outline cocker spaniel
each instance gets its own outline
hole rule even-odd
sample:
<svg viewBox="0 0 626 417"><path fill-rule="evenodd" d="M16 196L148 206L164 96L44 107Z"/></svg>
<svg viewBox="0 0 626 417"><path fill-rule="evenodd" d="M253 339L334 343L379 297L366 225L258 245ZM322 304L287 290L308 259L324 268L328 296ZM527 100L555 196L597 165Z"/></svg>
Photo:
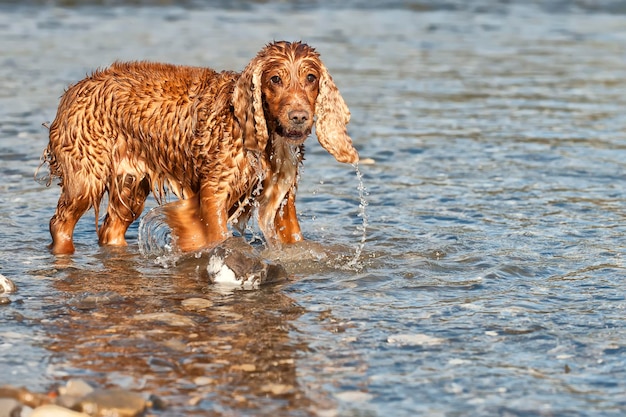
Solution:
<svg viewBox="0 0 626 417"><path fill-rule="evenodd" d="M165 206L166 218L181 251L191 251L217 244L230 236L228 224L242 232L252 213L256 214L259 227L270 246L297 242L303 239L295 208L298 169L303 160L304 144L314 125L319 143L340 162L355 164L359 158L346 129L350 116L349 110L317 52L305 43L279 41L265 46L241 73L148 62L117 62L69 87L62 97L56 117L49 129L49 143L42 156L43 162L49 164L51 177L60 178L61 193L55 213L50 221L51 251L56 254L74 253L73 233L76 223L87 210L93 207L96 215L96 229L101 245L126 245L125 231L141 215L147 196L152 192L161 204L169 191L180 199ZM105 192L108 196L107 214L99 225L99 207Z"/></svg>

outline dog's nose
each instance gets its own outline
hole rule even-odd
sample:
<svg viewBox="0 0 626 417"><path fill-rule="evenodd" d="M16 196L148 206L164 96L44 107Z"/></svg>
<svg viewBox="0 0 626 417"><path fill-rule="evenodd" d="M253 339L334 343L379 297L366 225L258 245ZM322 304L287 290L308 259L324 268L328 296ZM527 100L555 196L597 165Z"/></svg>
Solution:
<svg viewBox="0 0 626 417"><path fill-rule="evenodd" d="M309 114L307 111L303 110L293 110L288 113L288 116L291 122L295 124L304 124L309 118Z"/></svg>

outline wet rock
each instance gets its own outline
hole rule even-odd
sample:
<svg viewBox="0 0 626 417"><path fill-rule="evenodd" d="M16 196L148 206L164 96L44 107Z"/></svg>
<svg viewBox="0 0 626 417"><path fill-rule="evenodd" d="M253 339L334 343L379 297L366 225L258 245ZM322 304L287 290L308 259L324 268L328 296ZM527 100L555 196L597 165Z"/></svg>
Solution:
<svg viewBox="0 0 626 417"><path fill-rule="evenodd" d="M67 408L56 405L50 404L48 405L40 406L33 410L29 417L90 417L89 415L84 413L71 410Z"/></svg>
<svg viewBox="0 0 626 417"><path fill-rule="evenodd" d="M261 387L262 391L273 395L278 396L284 395L290 393L294 390L294 385L284 384L270 383Z"/></svg>
<svg viewBox="0 0 626 417"><path fill-rule="evenodd" d="M13 293L17 291L17 288L13 281L1 274L0 275L0 294L8 294Z"/></svg>
<svg viewBox="0 0 626 417"><path fill-rule="evenodd" d="M146 405L146 406L155 410L163 410L167 408L167 405L166 401L159 397L153 394L151 394L148 399Z"/></svg>
<svg viewBox="0 0 626 417"><path fill-rule="evenodd" d="M22 404L15 399L11 398L0 398L0 417L10 417L16 415L20 415L21 413Z"/></svg>
<svg viewBox="0 0 626 417"><path fill-rule="evenodd" d="M62 394L74 396L84 396L94 391L94 388L86 382L82 380L78 379L70 379L66 384L65 389L60 393Z"/></svg>
<svg viewBox="0 0 626 417"><path fill-rule="evenodd" d="M110 291L103 291L105 292L93 293L87 293L81 294L71 299L69 303L79 309L84 310L96 309L98 306L114 304L118 304L124 301L123 297L117 293Z"/></svg>
<svg viewBox="0 0 626 417"><path fill-rule="evenodd" d="M183 340L175 338L174 338L163 341L163 346L167 347L167 348L181 352L185 351L187 349L187 345Z"/></svg>
<svg viewBox="0 0 626 417"><path fill-rule="evenodd" d="M235 365L232 365L230 369L234 371L254 372L256 371L256 366L253 364L239 364Z"/></svg>
<svg viewBox="0 0 626 417"><path fill-rule="evenodd" d="M161 322L171 326L179 326L183 327L187 326L190 327L196 324L191 318L180 315L174 313L164 312L159 312L157 313L152 313L140 314L133 316L133 320L156 322Z"/></svg>
<svg viewBox="0 0 626 417"><path fill-rule="evenodd" d="M11 299L3 295L5 294L9 294L13 293L17 291L17 287L15 285L12 280L0 274L0 305L11 304Z"/></svg>
<svg viewBox="0 0 626 417"><path fill-rule="evenodd" d="M200 311L208 309L213 307L213 303L209 300L201 298L190 298L184 300L181 302L182 306L185 310L192 311Z"/></svg>
<svg viewBox="0 0 626 417"><path fill-rule="evenodd" d="M66 384L66 386L59 388L59 396L56 401L57 404L68 408L72 408L83 397L89 394L94 391L94 388L90 386L87 382L79 379L70 379Z"/></svg>
<svg viewBox="0 0 626 417"><path fill-rule="evenodd" d="M9 385L0 386L0 398L14 399L18 401L22 404L26 405L33 408L48 403L52 400L46 395L32 392L27 389L23 387L14 387Z"/></svg>
<svg viewBox="0 0 626 417"><path fill-rule="evenodd" d="M142 415L147 407L147 402L140 394L119 389L112 389L108 390L96 390L85 396L75 405L71 408L81 411L93 417L105 417L109 416L128 417L133 417Z"/></svg>
<svg viewBox="0 0 626 417"><path fill-rule="evenodd" d="M147 400L144 395L121 389L95 389L81 379L70 379L64 387L60 387L57 392L46 394L34 393L23 387L16 387L8 385L0 386L0 417L132 417L143 416L147 408L159 410L165 409L166 403L158 397L151 394Z"/></svg>
<svg viewBox="0 0 626 417"><path fill-rule="evenodd" d="M284 281L288 278L288 274L282 265L266 259L256 250L242 238L229 238L220 245L201 255L201 261L206 263L204 268L209 282L247 289L257 288L261 285Z"/></svg>
<svg viewBox="0 0 626 417"><path fill-rule="evenodd" d="M215 381L213 378L202 376L200 376L193 379L193 383L198 386L202 386L209 385L215 383Z"/></svg>

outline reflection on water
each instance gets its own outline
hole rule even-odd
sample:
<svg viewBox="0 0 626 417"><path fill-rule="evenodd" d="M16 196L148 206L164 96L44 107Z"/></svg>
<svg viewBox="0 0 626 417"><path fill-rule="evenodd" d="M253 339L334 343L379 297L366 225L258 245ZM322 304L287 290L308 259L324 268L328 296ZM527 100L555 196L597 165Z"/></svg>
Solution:
<svg viewBox="0 0 626 417"><path fill-rule="evenodd" d="M206 415L202 410L239 409L246 412L284 412L295 409L305 412L312 404L296 379L296 359L308 350L307 342L290 333L294 322L304 311L294 300L277 289L216 293L204 282L199 282L192 276L146 278L138 270L143 259L115 253L102 257L102 270L97 274L71 268L54 285L55 289L69 296L47 313L52 318L44 326L50 341L46 348L52 352L50 360L53 375L82 375L87 373L102 386L114 381L149 392L158 392L171 402L170 407L185 415Z"/></svg>
<svg viewBox="0 0 626 417"><path fill-rule="evenodd" d="M618 415L625 408L626 338L624 290L626 133L626 23L622 2L480 2L347 2L330 6L320 2L199 4L130 7L114 2L87 2L76 8L0 2L0 218L0 273L14 281L19 289L0 310L0 381L42 391L71 377L158 395L171 404L158 415L441 415L587 416ZM265 251L262 255L285 266L290 280L252 291L231 291L209 284L192 259L168 263L140 253L137 223L130 228L127 249L100 249L88 214L76 228L76 255L56 258L47 252L49 223L59 192L32 180L48 133L41 123L52 120L63 88L116 59L147 59L239 70L271 39L304 39L319 50L353 113L349 129L362 158L362 185L352 167L339 165L313 139L309 141L298 193L298 210L307 243L277 253ZM250 231L253 246L262 249L255 230Z"/></svg>

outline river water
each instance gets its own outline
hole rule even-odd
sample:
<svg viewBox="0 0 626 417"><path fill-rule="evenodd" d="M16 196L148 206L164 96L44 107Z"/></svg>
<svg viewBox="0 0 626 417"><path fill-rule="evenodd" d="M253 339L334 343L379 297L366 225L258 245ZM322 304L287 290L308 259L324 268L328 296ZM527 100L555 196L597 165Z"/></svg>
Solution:
<svg viewBox="0 0 626 417"><path fill-rule="evenodd" d="M626 411L626 265L626 4L622 2L551 2L383 2L379 7L356 1L334 6L320 2L216 3L211 5L138 2L132 6L103 2L5 2L0 5L0 273L16 282L18 289L0 309L0 382L44 391L71 378L158 395L170 405L155 415L273 416L618 416ZM127 249L99 248L93 228L93 211L80 221L76 231L77 254L66 259L48 254L48 224L60 191L33 179L47 136L42 123L52 121L65 86L114 61L145 59L241 70L265 43L275 39L304 40L318 49L352 111L350 132L365 163L360 165L367 205L363 214L359 178L353 167L336 163L311 137L298 193L298 208L305 237L324 246L331 256L320 260L305 246L284 256L290 281L253 291L234 291L207 285L191 265L166 265L139 253L136 224L129 230ZM352 257L359 249L365 225L365 245L356 263Z"/></svg>

